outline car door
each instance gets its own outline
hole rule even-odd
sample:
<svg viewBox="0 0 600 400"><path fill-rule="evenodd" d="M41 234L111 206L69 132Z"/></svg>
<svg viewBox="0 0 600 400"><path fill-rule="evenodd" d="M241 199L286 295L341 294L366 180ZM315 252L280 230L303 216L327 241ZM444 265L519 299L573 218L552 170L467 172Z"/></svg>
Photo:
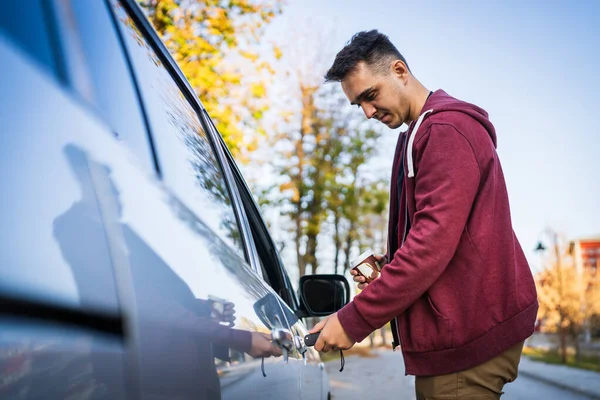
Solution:
<svg viewBox="0 0 600 400"><path fill-rule="evenodd" d="M290 324L297 343L297 357L295 361L303 365L299 370L300 392L300 399L326 399L329 395L329 379L317 351L304 345L303 339L308 333L306 326L299 316L303 315L300 303L297 297L278 251L267 229L258 207L241 173L231 155L226 148L225 143L221 140L221 146L226 153L228 161L234 174L236 183L251 227L255 251L257 251L263 275L273 289L285 301L282 306Z"/></svg>
<svg viewBox="0 0 600 400"><path fill-rule="evenodd" d="M23 56L21 49L0 37L3 78L0 86L3 105L0 118L4 126L2 182L3 192L2 217L3 248L1 334L3 379L0 386L2 397L37 398L219 398L226 387L242 387L244 399L250 390L260 389L266 398L297 398L297 388L281 359L266 361L266 379L260 373L260 360L251 360L236 349L247 347L247 333L285 330L278 307L272 306L273 293L247 264L235 244L239 237L236 221L223 205L212 227L194 214L162 181L157 169L149 170L148 165L158 165L147 150L153 148L146 131L114 122L93 92L111 85L92 86L84 64L87 54L72 54L81 50L72 9L60 9L55 13L67 12L69 25L59 43L65 42L64 82L60 83L36 66L37 60ZM223 299L234 303L237 319L234 326L219 319ZM137 118L126 96L113 97L130 119ZM204 140L194 148L200 157L212 155ZM219 175L219 164L207 164L209 179ZM215 208L208 204L203 215L210 218ZM222 398L241 398L240 390ZM224 193L222 182L216 192ZM204 186L214 189L212 180Z"/></svg>
<svg viewBox="0 0 600 400"><path fill-rule="evenodd" d="M249 249L251 241L248 223L231 184L228 170L220 162L211 131L206 129L208 118L189 86L134 2L115 1L109 3L127 52L150 130L158 173L165 194L161 198L151 186L133 182L119 182L116 174L105 179L118 201L112 208L119 211L109 225L115 227L118 247L128 249L124 262L130 271L134 294L137 348L139 354L140 386L143 397L166 398L195 397L233 399L248 398L250 390L253 398L298 398L298 379L295 370L287 365L284 357L266 359L262 369L260 359L253 359L246 354L239 342L251 337L253 342L264 332L288 352L293 353L291 330L277 296L248 263L256 254ZM235 322L221 321L219 315L223 306L232 305L235 309Z"/></svg>
<svg viewBox="0 0 600 400"><path fill-rule="evenodd" d="M51 27L52 17L47 1L7 2L0 18L0 122L0 284L0 398L15 399L66 398L123 399L136 397L128 383L125 364L127 341L123 311L119 303L119 294L91 171L86 159L74 144L97 126L88 116L85 108L69 97L55 50L57 36Z"/></svg>

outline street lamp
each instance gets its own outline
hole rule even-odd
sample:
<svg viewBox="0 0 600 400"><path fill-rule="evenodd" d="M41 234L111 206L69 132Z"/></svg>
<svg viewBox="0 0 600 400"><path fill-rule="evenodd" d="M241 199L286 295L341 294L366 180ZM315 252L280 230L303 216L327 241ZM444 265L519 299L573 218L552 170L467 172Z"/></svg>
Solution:
<svg viewBox="0 0 600 400"><path fill-rule="evenodd" d="M546 249L546 248L540 240L534 250L534 251L539 252L545 251Z"/></svg>

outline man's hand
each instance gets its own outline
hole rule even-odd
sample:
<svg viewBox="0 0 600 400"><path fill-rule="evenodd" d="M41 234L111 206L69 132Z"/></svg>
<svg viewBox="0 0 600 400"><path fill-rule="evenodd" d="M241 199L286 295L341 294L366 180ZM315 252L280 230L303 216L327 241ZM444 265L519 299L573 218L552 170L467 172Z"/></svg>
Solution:
<svg viewBox="0 0 600 400"><path fill-rule="evenodd" d="M271 337L269 334L258 332L251 332L252 338L251 345L251 349L247 352L251 357L256 358L275 356L281 356L282 352L280 348L276 345L271 342Z"/></svg>
<svg viewBox="0 0 600 400"><path fill-rule="evenodd" d="M354 270L350 270L350 272L353 277L353 281L358 283L358 289L363 290L368 286L368 283L366 283L366 279L356 271ZM375 255L375 257L382 268L387 261L384 255ZM377 279L380 275L380 273L373 271L371 278L372 279Z"/></svg>
<svg viewBox="0 0 600 400"><path fill-rule="evenodd" d="M346 350L351 348L355 343L347 334L340 323L336 312L315 325L309 332L312 333L320 332L318 339L314 346L315 350L323 352L327 352L331 350Z"/></svg>

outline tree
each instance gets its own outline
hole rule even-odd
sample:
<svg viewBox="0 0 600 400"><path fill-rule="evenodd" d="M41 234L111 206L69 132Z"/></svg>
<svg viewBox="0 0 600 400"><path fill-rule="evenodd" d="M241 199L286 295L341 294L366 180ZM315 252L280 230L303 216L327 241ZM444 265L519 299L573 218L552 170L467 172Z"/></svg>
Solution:
<svg viewBox="0 0 600 400"><path fill-rule="evenodd" d="M284 162L278 171L282 176L289 176L289 181L279 187L285 201L291 206L286 214L294 221L294 238L299 276L305 275L307 265L311 267L314 274L318 268L318 262L316 257L317 239L323 221L327 212L324 194L327 179L331 179L332 169L332 152L336 145L336 139L332 130L332 119L316 105L319 87L300 83L301 116L299 129L292 128L283 134L278 136L278 140L287 141L291 146L291 150L284 154Z"/></svg>
<svg viewBox="0 0 600 400"><path fill-rule="evenodd" d="M361 197L361 217L359 225L359 242L361 248L371 248L377 254L382 254L386 252L387 248L388 210L389 198L389 184L387 180L380 179L369 183L365 187L364 193Z"/></svg>
<svg viewBox="0 0 600 400"><path fill-rule="evenodd" d="M347 142L342 144L338 165L338 172L336 180L332 181L328 199L328 207L333 217L334 243L335 251L334 270L336 274L340 266L340 252L345 256L340 273L345 273L349 265L351 251L356 244L361 250L367 247L380 251L385 248L385 233L387 226L387 217L388 189L385 180L362 177L361 172L367 161L376 154L376 145L380 135L378 131L358 123L349 125L341 130L342 136Z"/></svg>
<svg viewBox="0 0 600 400"><path fill-rule="evenodd" d="M580 359L579 340L586 325L591 322L594 315L600 315L600 284L596 273L588 270L578 270L570 255L568 245L554 231L549 231L552 243L550 251L545 260L546 268L536 276L536 281L540 306L538 318L542 320L549 331L558 333L560 341L560 356L563 363L567 363L567 337L571 338L575 345L576 359Z"/></svg>
<svg viewBox="0 0 600 400"><path fill-rule="evenodd" d="M148 17L210 114L231 151L238 159L256 145L251 133L263 131L260 122L269 104L267 100L267 87L273 73L270 64L253 49L261 37L264 28L281 10L281 0L139 0ZM281 56L280 50L274 46L273 53L276 59Z"/></svg>
<svg viewBox="0 0 600 400"><path fill-rule="evenodd" d="M321 262L317 256L318 249L326 249L333 243L335 254L332 269L337 269L342 262L342 252L346 255L346 263L352 248L357 242L360 219L367 208L367 203L359 198L366 194L366 186L372 183L367 176L361 177L363 167L375 152L379 132L356 109L352 110L338 85L322 85L328 62L333 59L327 39L334 36L314 28L314 20L309 25L301 23L291 29L295 34L292 41L281 45L285 50L285 55L278 64L278 81L285 87L277 96L281 120L269 143L269 159L274 172L279 178L279 184L271 191L263 186L261 204L270 210L276 205L289 222L288 227L293 239L298 272L301 277L309 271L315 273L321 269Z"/></svg>
<svg viewBox="0 0 600 400"><path fill-rule="evenodd" d="M310 89L305 86L300 87L302 109L300 129L292 129L279 135L277 141L289 144L278 172L289 179L279 187L289 217L294 223L294 234L299 272L300 276L305 275L309 266L312 273L316 273L319 267L317 248L325 227L330 227L333 232L334 257L333 268L337 273L340 264L347 265L351 250L358 239L359 228L369 214L384 212L387 199L387 189L384 195L374 193L382 189L381 184L375 185L369 179L361 178L360 171L375 152L380 133L358 113L349 110L346 100L336 84ZM341 253L345 254L345 261L341 262Z"/></svg>

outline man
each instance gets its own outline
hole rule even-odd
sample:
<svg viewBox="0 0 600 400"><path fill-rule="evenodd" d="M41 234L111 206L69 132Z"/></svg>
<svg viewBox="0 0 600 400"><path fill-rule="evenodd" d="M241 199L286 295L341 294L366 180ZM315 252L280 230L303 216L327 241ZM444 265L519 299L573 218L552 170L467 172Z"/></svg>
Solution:
<svg viewBox="0 0 600 400"><path fill-rule="evenodd" d="M385 35L375 30L359 33L339 52L325 78L328 82L337 81L352 104L361 107L367 118L375 118L393 130L407 123L409 130L399 138L392 170L388 251L380 277L367 285L363 277L353 276L363 291L341 310L316 325L310 333L321 331L315 349L326 352L333 349L348 349L391 320L395 347L401 344L407 374L415 375L417 398L500 398L504 384L515 380L524 340L533 333L538 307L534 281L526 259L512 228L507 191L496 149L496 133L487 113L479 107L456 99L441 90L430 92L412 74L404 58Z"/></svg>

